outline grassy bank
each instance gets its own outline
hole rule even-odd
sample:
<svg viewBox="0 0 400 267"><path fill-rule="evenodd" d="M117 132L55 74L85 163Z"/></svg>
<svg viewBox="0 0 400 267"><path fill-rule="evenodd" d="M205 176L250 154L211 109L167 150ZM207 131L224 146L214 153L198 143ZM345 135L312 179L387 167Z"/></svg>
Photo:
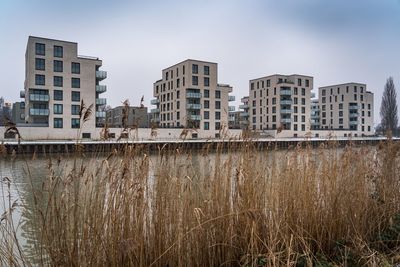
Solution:
<svg viewBox="0 0 400 267"><path fill-rule="evenodd" d="M207 148L195 153L178 149L173 151L160 149L156 157L150 156L140 149L127 146L125 150L111 153L95 167L89 162L77 163L60 174L54 169L61 164L54 159L49 166L49 174L40 190L34 192L35 205L32 209L36 219L37 258L40 265L66 266L302 266L318 265L323 266L346 265L388 266L399 262L400 244L400 146L389 142L377 147L353 148L349 146L342 150L324 147L317 149L295 148L289 152L259 151L249 142L244 144L238 149L209 153ZM13 256L22 257L18 250L8 249L3 245L3 264L8 265Z"/></svg>

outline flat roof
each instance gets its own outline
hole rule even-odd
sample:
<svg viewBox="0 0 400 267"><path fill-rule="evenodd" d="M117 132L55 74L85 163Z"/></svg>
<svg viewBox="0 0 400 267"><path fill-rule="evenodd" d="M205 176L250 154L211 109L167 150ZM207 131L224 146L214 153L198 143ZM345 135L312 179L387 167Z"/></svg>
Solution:
<svg viewBox="0 0 400 267"><path fill-rule="evenodd" d="M277 74L279 73L270 75L257 78L251 79L250 82L253 81L261 79L268 78L276 76L287 76L285 77L294 76L301 76L311 78L313 78L313 76L306 75L300 74Z"/></svg>
<svg viewBox="0 0 400 267"><path fill-rule="evenodd" d="M52 41L64 42L68 43L77 44L77 42L74 42L62 40L49 38L34 36L29 36L28 39L31 38L42 39Z"/></svg>
<svg viewBox="0 0 400 267"><path fill-rule="evenodd" d="M363 83L351 82L347 82L349 83L333 84L335 85L324 86L318 87L321 88L328 88L338 86L349 85L353 84L362 85L366 86L367 85Z"/></svg>
<svg viewBox="0 0 400 267"><path fill-rule="evenodd" d="M171 68L175 66L183 63L189 61L194 61L203 63L214 64L218 65L218 63L214 62L200 60L192 59L188 59L184 60L180 62L170 66L163 69L161 70L163 71L167 69Z"/></svg>

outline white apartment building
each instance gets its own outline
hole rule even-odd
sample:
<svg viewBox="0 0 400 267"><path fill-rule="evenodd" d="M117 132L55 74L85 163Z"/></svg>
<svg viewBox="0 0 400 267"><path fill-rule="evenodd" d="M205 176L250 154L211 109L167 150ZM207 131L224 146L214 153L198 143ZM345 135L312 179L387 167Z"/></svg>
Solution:
<svg viewBox="0 0 400 267"><path fill-rule="evenodd" d="M102 108L106 103L106 98L100 98L100 94L106 92L106 86L99 83L107 77L107 72L100 70L102 62L99 58L83 56L78 56L78 43L30 36L28 39L25 58L26 62L24 91L21 91L21 97L25 99L25 122L31 126L39 126L60 129L71 129L80 127L79 113L82 100L87 107L93 104L93 114L91 119L84 125L88 128L102 127L106 115Z"/></svg>
<svg viewBox="0 0 400 267"><path fill-rule="evenodd" d="M367 91L366 84L351 82L353 83L349 83L320 87L319 90L320 122L320 129L348 130L355 131L365 135L374 135L373 118L373 110L374 101L372 92Z"/></svg>
<svg viewBox="0 0 400 267"><path fill-rule="evenodd" d="M310 130L310 119L311 101L313 85L313 77L309 76L295 74L291 75L283 75L277 74L250 80L249 85L248 113L250 129L255 131L272 130L278 129L283 130L292 131L294 136L301 133L302 134ZM246 105L241 107L246 110Z"/></svg>
<svg viewBox="0 0 400 267"><path fill-rule="evenodd" d="M218 67L217 63L189 59L162 70L162 78L154 83L153 93L155 98L150 102L157 107L151 110L154 116L152 121L162 128L193 128L213 132L216 136L222 127L228 127L228 118L229 110L233 110L229 106L229 101L234 101L235 97L228 94L232 92L232 86L218 83Z"/></svg>

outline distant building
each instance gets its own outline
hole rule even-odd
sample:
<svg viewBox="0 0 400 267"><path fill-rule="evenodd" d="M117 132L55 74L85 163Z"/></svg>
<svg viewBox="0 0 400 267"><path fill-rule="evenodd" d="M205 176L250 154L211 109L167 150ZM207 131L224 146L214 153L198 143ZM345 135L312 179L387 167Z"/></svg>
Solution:
<svg viewBox="0 0 400 267"><path fill-rule="evenodd" d="M3 99L1 104L0 113L0 126L3 126L5 123L6 119L10 119L11 121L12 113L11 115L12 109L11 103L5 102L4 103L4 99Z"/></svg>
<svg viewBox="0 0 400 267"><path fill-rule="evenodd" d="M301 75L282 75L277 74L251 80L249 81L249 107L250 129L259 131L268 130L273 130L278 129L292 131L295 137L300 132L304 133L310 130L310 114L311 106L310 102L312 94L313 84L313 77Z"/></svg>
<svg viewBox="0 0 400 267"><path fill-rule="evenodd" d="M243 129L248 130L249 128L249 98L250 97L246 96L241 99L241 103L242 103L239 107L241 110L239 117L240 115L240 128Z"/></svg>
<svg viewBox="0 0 400 267"><path fill-rule="evenodd" d="M229 125L229 129L239 129L241 128L240 119L241 118L240 115L242 112L240 111L230 111L229 114L229 119L228 117Z"/></svg>
<svg viewBox="0 0 400 267"><path fill-rule="evenodd" d="M93 104L92 117L85 125L86 129L93 129L104 126L105 114L103 107L106 103L106 99L99 96L106 91L106 86L99 83L107 77L107 72L100 70L103 61L96 57L78 56L78 43L65 41L29 36L26 51L26 66L25 87L20 96L25 99L25 121L30 124L52 128L61 128L65 129L80 128L79 112L82 100L87 107Z"/></svg>
<svg viewBox="0 0 400 267"><path fill-rule="evenodd" d="M320 108L318 99L312 99L311 102L311 115L310 113L311 121L311 130L316 130L320 129Z"/></svg>
<svg viewBox="0 0 400 267"><path fill-rule="evenodd" d="M217 136L220 129L223 125L228 126L229 101L234 101L234 96L229 95L232 91L232 87L225 84L219 84L217 79L218 75L218 68L217 63L189 59L162 70L162 78L154 83L154 89L153 93L155 98L150 102L157 107L151 110L154 115L153 121L161 127L170 128L180 127L193 128L210 131L210 136Z"/></svg>
<svg viewBox="0 0 400 267"><path fill-rule="evenodd" d="M12 121L17 124L24 124L25 122L25 102L14 102L12 108Z"/></svg>
<svg viewBox="0 0 400 267"><path fill-rule="evenodd" d="M345 130L349 130L356 131L364 135L374 135L373 119L374 101L372 92L367 91L366 84L356 83L346 83L342 84L319 87L320 124L320 129Z"/></svg>
<svg viewBox="0 0 400 267"><path fill-rule="evenodd" d="M139 107L129 106L127 110L127 127L130 128L136 127L137 128L148 128L149 126L148 115L148 111L147 107ZM119 106L106 111L106 115L108 127L115 128L123 128L123 116L124 106Z"/></svg>

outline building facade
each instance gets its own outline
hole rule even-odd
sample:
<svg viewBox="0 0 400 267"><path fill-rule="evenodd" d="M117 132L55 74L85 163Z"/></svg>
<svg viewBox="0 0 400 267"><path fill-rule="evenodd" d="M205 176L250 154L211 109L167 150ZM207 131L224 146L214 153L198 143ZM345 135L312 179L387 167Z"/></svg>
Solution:
<svg viewBox="0 0 400 267"><path fill-rule="evenodd" d="M240 115L240 128L246 130L250 129L249 128L249 97L247 96L241 98L241 105L239 105L239 109L241 110Z"/></svg>
<svg viewBox="0 0 400 267"><path fill-rule="evenodd" d="M240 114L243 112L239 111L230 111L229 114L228 122L229 124L229 129L241 129L240 120Z"/></svg>
<svg viewBox="0 0 400 267"><path fill-rule="evenodd" d="M100 70L102 62L99 58L82 56L78 56L78 47L77 43L65 41L30 36L28 40L25 58L26 62L24 91L21 91L21 97L25 99L25 120L29 125L63 129L80 128L79 114L81 105L81 101L88 107L93 104L92 113L92 117L85 124L87 128L103 127L105 120L105 113L102 108L106 105L106 99L99 96L106 91L106 86L99 83L107 77L107 72Z"/></svg>
<svg viewBox="0 0 400 267"><path fill-rule="evenodd" d="M320 129L349 130L356 131L366 135L374 135L373 119L374 101L372 92L367 91L366 84L358 83L346 83L335 85L319 87L319 92L320 122Z"/></svg>
<svg viewBox="0 0 400 267"><path fill-rule="evenodd" d="M320 129L320 108L318 99L312 99L311 102L311 115L310 113L311 119L311 128L312 130L316 130Z"/></svg>
<svg viewBox="0 0 400 267"><path fill-rule="evenodd" d="M218 67L217 63L189 59L162 70L162 78L154 83L153 93L155 98L150 102L157 107L152 109L153 117L153 122L157 123L159 127L166 128L193 128L217 133L223 127L228 127L229 101L234 101L234 96L228 95L233 91L230 85L218 83Z"/></svg>
<svg viewBox="0 0 400 267"><path fill-rule="evenodd" d="M148 117L148 107L141 107L129 106L127 109L127 128L149 128ZM119 106L112 109L106 111L106 115L108 127L119 128L123 128L123 114L124 106Z"/></svg>
<svg viewBox="0 0 400 267"><path fill-rule="evenodd" d="M25 102L21 101L23 102L17 102L13 103L12 110L12 121L16 124L24 124L25 122Z"/></svg>
<svg viewBox="0 0 400 267"><path fill-rule="evenodd" d="M250 130L260 131L267 130L284 130L293 131L295 137L298 132L305 132L310 130L310 119L311 101L313 85L313 77L309 76L293 74L294 75L284 75L277 74L250 80L249 85L248 113Z"/></svg>

